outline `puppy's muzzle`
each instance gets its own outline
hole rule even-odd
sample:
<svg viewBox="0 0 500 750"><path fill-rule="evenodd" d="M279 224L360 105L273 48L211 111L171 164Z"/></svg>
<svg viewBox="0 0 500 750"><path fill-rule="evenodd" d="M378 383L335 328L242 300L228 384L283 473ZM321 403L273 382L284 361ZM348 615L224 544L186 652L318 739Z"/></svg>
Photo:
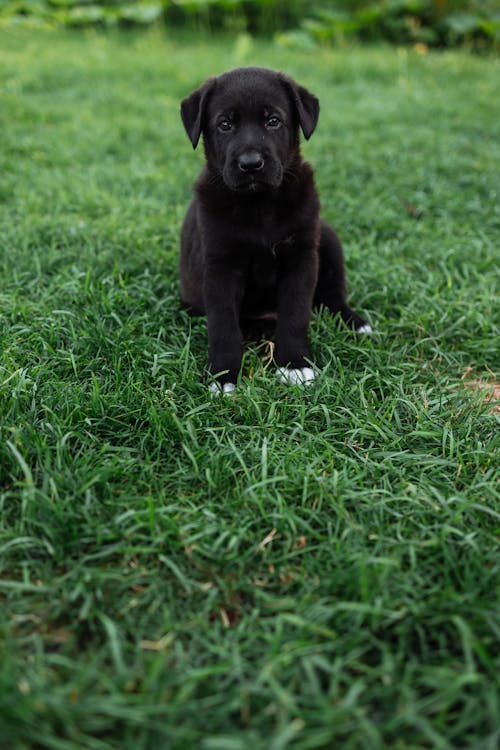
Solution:
<svg viewBox="0 0 500 750"><path fill-rule="evenodd" d="M260 172L264 166L264 159L261 153L255 150L249 150L242 153L237 160L238 168L243 172L249 174Z"/></svg>

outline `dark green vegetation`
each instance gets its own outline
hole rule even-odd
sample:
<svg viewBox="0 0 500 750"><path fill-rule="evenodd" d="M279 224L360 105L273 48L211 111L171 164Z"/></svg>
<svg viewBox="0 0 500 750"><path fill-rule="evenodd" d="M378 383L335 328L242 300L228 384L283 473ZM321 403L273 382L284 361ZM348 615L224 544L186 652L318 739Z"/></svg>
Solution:
<svg viewBox="0 0 500 750"><path fill-rule="evenodd" d="M494 750L498 744L499 500L495 484L495 411L462 378L488 379L498 363L498 310L494 303L499 217L498 64L456 53L426 55L381 48L293 54L246 38L205 43L152 35L74 36L9 31L1 37L0 476L0 738L5 750L425 750ZM278 384L260 349L248 352L242 385L233 398L211 398L199 380L206 356L206 326L178 310L176 270L180 224L202 156L193 152L178 118L179 99L209 74L246 62L283 68L318 94L323 106L319 129L304 150L316 167L324 214L344 238L353 305L369 317L378 335L357 342L325 315L315 315L311 331L315 357L324 374L307 390Z"/></svg>
<svg viewBox="0 0 500 750"><path fill-rule="evenodd" d="M347 38L384 39L403 44L422 43L435 46L447 46L466 43L480 49L500 45L500 10L497 0L0 0L0 21L17 23L24 21L36 24L61 24L74 27L150 25L163 20L169 27L186 26L202 31L245 31L254 34L271 34L280 31L279 38L283 43L305 46L318 42L337 42Z"/></svg>

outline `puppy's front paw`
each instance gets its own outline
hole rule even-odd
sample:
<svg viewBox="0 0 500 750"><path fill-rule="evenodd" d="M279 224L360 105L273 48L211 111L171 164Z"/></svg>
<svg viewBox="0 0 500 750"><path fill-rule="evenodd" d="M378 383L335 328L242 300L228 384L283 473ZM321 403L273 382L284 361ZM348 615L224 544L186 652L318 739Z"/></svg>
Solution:
<svg viewBox="0 0 500 750"><path fill-rule="evenodd" d="M208 387L211 393L216 395L220 395L222 394L227 395L231 393L235 390L236 386L233 382L227 382L223 384L215 381L215 382L210 383Z"/></svg>
<svg viewBox="0 0 500 750"><path fill-rule="evenodd" d="M365 323L355 330L357 334L365 335L369 335L373 333L373 329L369 323Z"/></svg>
<svg viewBox="0 0 500 750"><path fill-rule="evenodd" d="M294 385L296 384L303 385L309 384L316 378L316 373L311 367L298 368L292 369L284 367L281 367L276 370L279 379L282 383Z"/></svg>

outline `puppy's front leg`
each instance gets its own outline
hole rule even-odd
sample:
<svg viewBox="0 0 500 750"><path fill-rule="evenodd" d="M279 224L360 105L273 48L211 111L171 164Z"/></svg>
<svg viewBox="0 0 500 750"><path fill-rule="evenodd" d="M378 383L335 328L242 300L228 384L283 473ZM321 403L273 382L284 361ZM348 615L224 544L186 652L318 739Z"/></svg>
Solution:
<svg viewBox="0 0 500 750"><path fill-rule="evenodd" d="M314 372L306 360L310 358L308 331L318 271L318 255L316 245L311 238L305 238L297 247L296 253L285 254L280 260L278 295L278 316L276 334L275 360L278 367L278 375L283 382L294 383L308 382L314 378Z"/></svg>
<svg viewBox="0 0 500 750"><path fill-rule="evenodd" d="M239 314L243 291L243 275L238 269L228 268L224 262L208 261L205 271L204 288L204 295L207 314L209 349L209 372L214 375L221 374L216 378L224 393L234 389L241 366L242 356L242 335L239 323Z"/></svg>

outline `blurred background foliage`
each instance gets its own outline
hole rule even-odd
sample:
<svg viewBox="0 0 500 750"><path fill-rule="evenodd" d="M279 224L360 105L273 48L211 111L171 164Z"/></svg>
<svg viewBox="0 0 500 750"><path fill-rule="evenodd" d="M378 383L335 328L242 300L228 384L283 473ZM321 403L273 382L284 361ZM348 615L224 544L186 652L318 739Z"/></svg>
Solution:
<svg viewBox="0 0 500 750"><path fill-rule="evenodd" d="M477 49L500 47L500 0L0 0L0 24L27 23L32 25L103 26L136 26L163 23L170 27L184 26L203 32L225 31L263 35L275 35L278 41L285 45L313 46L317 44L338 43L350 38L365 40L386 40L399 44L416 44L439 47L467 44Z"/></svg>

